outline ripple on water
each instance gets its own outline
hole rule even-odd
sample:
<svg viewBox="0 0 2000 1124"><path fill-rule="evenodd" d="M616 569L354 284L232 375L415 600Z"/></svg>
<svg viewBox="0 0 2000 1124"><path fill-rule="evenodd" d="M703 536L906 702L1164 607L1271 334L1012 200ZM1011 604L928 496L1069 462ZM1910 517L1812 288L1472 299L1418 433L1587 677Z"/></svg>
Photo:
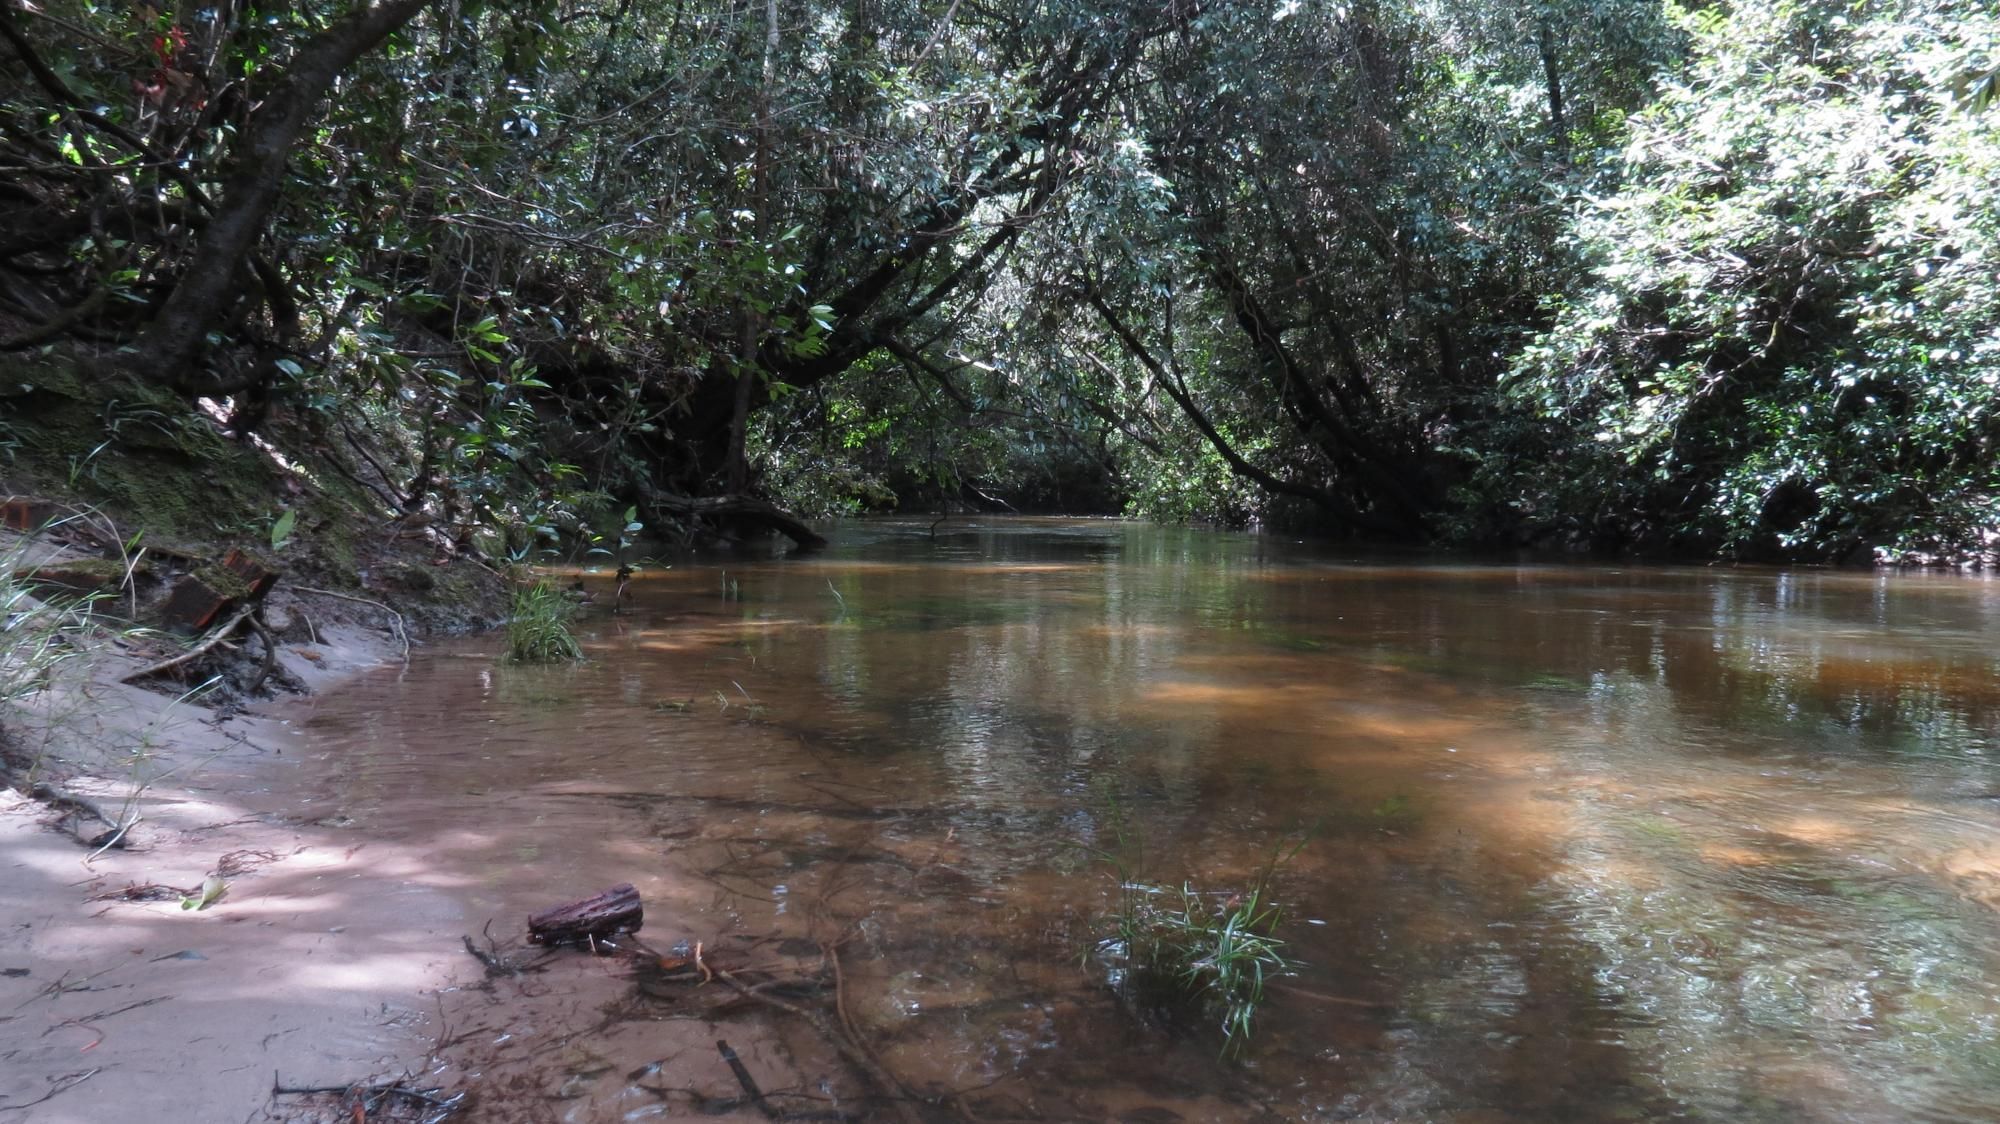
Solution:
<svg viewBox="0 0 2000 1124"><path fill-rule="evenodd" d="M633 613L587 624L591 661L571 669L506 668L468 640L322 703L307 733L326 766L323 797L368 830L422 842L481 905L503 913L539 887L635 880L676 935L851 933L844 957L856 1015L898 1071L951 1088L984 1085L994 1115L1208 1119L1619 1120L1859 1122L1990 1118L2000 1088L2000 789L1992 754L2000 724L2000 603L1990 582L1749 571L1453 564L1359 558L1257 538L1100 522L954 520L930 534L929 521L865 524L814 560L690 565L648 575ZM1319 834L1272 884L1296 920L1282 931L1302 969L1273 988L1248 1065L1220 1063L1213 1036L1133 1018L1088 956L1122 873L1155 886L1242 889L1286 832L1312 823Z"/></svg>

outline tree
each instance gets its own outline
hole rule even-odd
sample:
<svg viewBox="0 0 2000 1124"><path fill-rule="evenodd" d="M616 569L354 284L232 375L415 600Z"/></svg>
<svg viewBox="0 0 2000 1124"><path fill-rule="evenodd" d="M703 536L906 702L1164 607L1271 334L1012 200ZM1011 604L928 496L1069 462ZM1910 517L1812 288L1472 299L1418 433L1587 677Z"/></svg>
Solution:
<svg viewBox="0 0 2000 1124"><path fill-rule="evenodd" d="M185 383L208 333L235 296L241 266L263 232L299 136L332 85L361 56L424 9L431 0L364 0L351 12L300 44L231 142L218 197L181 278L162 305L139 345L141 367L163 381ZM227 389L242 390L248 381L239 381ZM253 371L249 379L266 377Z"/></svg>
<svg viewBox="0 0 2000 1124"><path fill-rule="evenodd" d="M1989 330L2000 314L1992 190L2000 181L2000 125L1953 99L1951 76L1974 72L2000 44L2000 21L1922 0L1855 7L1756 3L1680 16L1697 49L1694 64L1634 125L1616 190L1580 210L1574 236L1592 271L1556 302L1557 322L1519 356L1510 394L1548 424L1541 441L1571 451L1556 472L1542 472L1506 446L1497 450L1509 503L1598 539L1756 556L1845 557L1870 544L1929 549L1967 542L1997 518L1993 442L2000 416L2000 356Z"/></svg>

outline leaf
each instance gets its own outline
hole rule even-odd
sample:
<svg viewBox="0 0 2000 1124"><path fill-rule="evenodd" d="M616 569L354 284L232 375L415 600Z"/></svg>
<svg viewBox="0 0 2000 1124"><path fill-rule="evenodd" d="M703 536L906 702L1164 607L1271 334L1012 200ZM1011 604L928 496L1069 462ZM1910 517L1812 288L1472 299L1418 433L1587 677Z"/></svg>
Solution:
<svg viewBox="0 0 2000 1124"><path fill-rule="evenodd" d="M182 910L205 910L226 896L229 884L218 874L211 873L204 880L198 894L180 898L180 906Z"/></svg>
<svg viewBox="0 0 2000 1124"><path fill-rule="evenodd" d="M275 550L283 549L296 526L297 510L286 510L272 525L270 535L270 545Z"/></svg>

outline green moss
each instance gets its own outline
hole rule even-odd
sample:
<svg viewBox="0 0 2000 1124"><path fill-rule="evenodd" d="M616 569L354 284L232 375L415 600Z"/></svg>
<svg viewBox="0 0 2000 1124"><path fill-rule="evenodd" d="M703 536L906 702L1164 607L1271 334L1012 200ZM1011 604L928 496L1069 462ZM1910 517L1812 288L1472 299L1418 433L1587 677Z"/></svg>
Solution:
<svg viewBox="0 0 2000 1124"><path fill-rule="evenodd" d="M126 567L122 561L97 558L78 558L37 565L19 576L20 580L32 586L45 585L76 592L95 592L115 587L125 579Z"/></svg>
<svg viewBox="0 0 2000 1124"><path fill-rule="evenodd" d="M269 507L275 469L254 451L225 440L173 393L99 370L101 358L52 352L29 357L0 357L0 389L8 402L6 476L18 487L104 508L127 533L142 530L153 536L206 539L239 530L245 520Z"/></svg>

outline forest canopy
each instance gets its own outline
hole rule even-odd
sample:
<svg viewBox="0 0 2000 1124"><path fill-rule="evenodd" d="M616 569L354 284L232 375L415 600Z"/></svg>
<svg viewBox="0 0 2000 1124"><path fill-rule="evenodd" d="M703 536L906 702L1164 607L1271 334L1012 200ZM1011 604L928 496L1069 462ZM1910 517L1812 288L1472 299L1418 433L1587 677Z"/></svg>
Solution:
<svg viewBox="0 0 2000 1124"><path fill-rule="evenodd" d="M1802 559L1979 553L2000 523L2000 109L2000 14L1936 0L1754 0L1699 9L1644 0L1380 2L1161 0L577 0L165 5L3 0L0 25L0 365L9 371L0 445L19 459L46 363L66 356L150 411L214 409L231 435L338 450L385 512L426 513L466 547L519 554L564 537L602 538L628 525L958 506L1266 523L1381 540ZM107 405L104 441L131 431Z"/></svg>

